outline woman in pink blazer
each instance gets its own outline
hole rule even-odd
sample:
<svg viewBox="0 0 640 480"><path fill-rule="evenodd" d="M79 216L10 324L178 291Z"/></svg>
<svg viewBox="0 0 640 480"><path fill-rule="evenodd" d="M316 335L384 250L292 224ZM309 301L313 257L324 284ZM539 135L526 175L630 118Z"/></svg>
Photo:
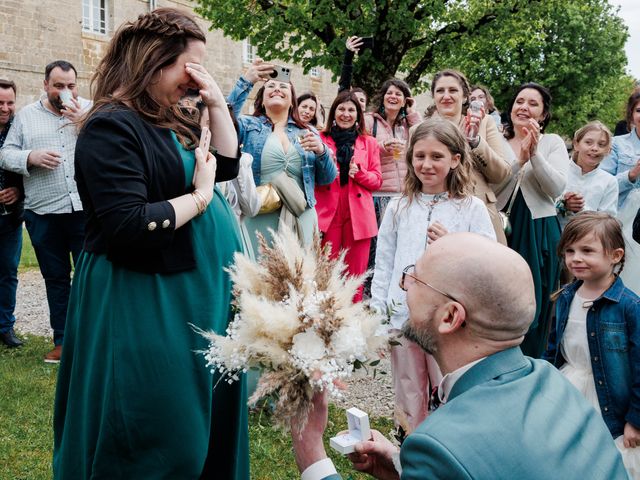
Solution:
<svg viewBox="0 0 640 480"><path fill-rule="evenodd" d="M330 243L332 256L337 257L343 249L347 249L345 260L350 274L355 275L363 274L367 268L371 238L376 236L378 232L372 196L372 191L379 189L382 183L378 144L374 138L366 134L364 116L356 95L348 91L343 91L337 96L332 105L327 120L327 125L321 135L322 140L330 149L340 173L331 185L315 187L316 208L320 230L323 234L323 244ZM359 302L362 298L362 286L354 299Z"/></svg>

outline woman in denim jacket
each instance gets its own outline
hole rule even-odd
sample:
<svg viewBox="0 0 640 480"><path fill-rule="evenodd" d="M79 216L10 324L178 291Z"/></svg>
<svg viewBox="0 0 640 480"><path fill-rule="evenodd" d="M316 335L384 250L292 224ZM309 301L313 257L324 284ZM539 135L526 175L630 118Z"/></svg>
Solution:
<svg viewBox="0 0 640 480"><path fill-rule="evenodd" d="M626 249L627 267L622 275L627 287L640 295L640 247L633 241L632 232L633 222L640 205L640 88L636 88L629 98L626 110L626 119L630 132L625 135L614 137L610 155L601 162L601 169L615 176L618 181L619 190L617 218L623 223L623 232L627 241L628 248Z"/></svg>
<svg viewBox="0 0 640 480"><path fill-rule="evenodd" d="M318 219L314 208L315 202L314 189L316 185L326 185L332 183L337 174L337 170L328 150L315 129L302 123L298 116L295 91L292 83L270 79L261 87L256 96L253 115L239 115L238 120L238 137L242 151L253 155L252 171L256 186L267 184L284 172L296 182L306 201L306 208L295 220L302 244L309 244L318 228ZM246 219L246 225L254 252L258 251L257 231L269 238L268 228L277 231L283 217L281 209L274 212L260 214L255 217ZM234 111L239 111L250 90L251 83L241 78L227 100L232 103Z"/></svg>
<svg viewBox="0 0 640 480"><path fill-rule="evenodd" d="M584 212L577 215L567 224L558 246L558 252L565 260L568 269L577 279L558 292L556 307L556 321L551 330L548 346L544 358L555 365L601 414L622 454L624 463L632 478L640 478L640 298L627 288L614 270L620 270L624 262L624 240L619 222L608 214L601 212Z"/></svg>

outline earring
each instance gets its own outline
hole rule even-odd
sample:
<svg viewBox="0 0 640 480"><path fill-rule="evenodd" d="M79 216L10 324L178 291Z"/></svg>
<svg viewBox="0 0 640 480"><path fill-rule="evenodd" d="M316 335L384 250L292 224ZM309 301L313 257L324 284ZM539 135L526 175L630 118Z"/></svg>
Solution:
<svg viewBox="0 0 640 480"><path fill-rule="evenodd" d="M380 113L382 117L385 117L385 108L383 104L380 109Z"/></svg>
<svg viewBox="0 0 640 480"><path fill-rule="evenodd" d="M355 125L355 126L356 131L359 127L359 124L356 120Z"/></svg>
<svg viewBox="0 0 640 480"><path fill-rule="evenodd" d="M335 119L334 119L332 123L332 126L335 127L337 126L337 123Z"/></svg>

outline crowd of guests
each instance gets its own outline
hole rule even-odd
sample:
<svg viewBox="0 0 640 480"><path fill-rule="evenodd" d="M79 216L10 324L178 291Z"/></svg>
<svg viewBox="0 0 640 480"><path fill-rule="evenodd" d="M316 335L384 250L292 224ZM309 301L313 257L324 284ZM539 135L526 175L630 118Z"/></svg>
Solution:
<svg viewBox="0 0 640 480"><path fill-rule="evenodd" d="M448 318L462 333L518 348L528 357L544 358L559 369L601 415L632 476L640 478L640 422L640 298L640 180L640 89L629 97L626 118L629 133L616 137L599 121L590 122L574 134L571 158L561 137L547 131L552 113L552 92L535 82L518 86L501 116L487 87L471 84L462 72L450 69L434 73L431 85L433 104L422 116L404 80L388 79L371 99L351 82L352 63L364 40L349 37L338 92L326 114L316 95L310 92L297 96L292 82L275 74L276 65L257 59L225 97L204 67L205 35L192 17L174 9L158 9L120 26L94 75L92 102L78 97L75 67L64 60L46 66L43 97L15 113L16 84L0 79L0 340L9 347L19 347L14 314L23 220L26 225L45 283L55 346L44 361L60 363L54 415L54 474L55 478L148 477L150 471L167 478L248 478L247 392L244 383L220 384L194 352L205 346L196 328L224 334L231 316L231 284L226 270L238 250L258 259L258 233L270 241L271 232L290 227L304 245L311 243L317 231L335 259L344 252L348 275L374 271L369 285L363 284L353 301L370 297L371 307L388 316L391 335L399 341L391 349L396 423L401 440L421 427L432 411L453 370L438 352L438 340L417 333L411 323L417 311ZM464 278L470 290L424 281L417 265L444 238L463 238L470 259L495 250L495 258L528 265L531 286L530 315L510 331L508 324L494 327L463 310L466 292L479 288L480 276ZM410 298L409 280L434 291L449 308L441 311ZM252 115L240 113L257 83ZM451 265L466 264L463 254L446 258ZM509 264L494 267L509 276ZM461 247L452 239L452 253Z"/></svg>

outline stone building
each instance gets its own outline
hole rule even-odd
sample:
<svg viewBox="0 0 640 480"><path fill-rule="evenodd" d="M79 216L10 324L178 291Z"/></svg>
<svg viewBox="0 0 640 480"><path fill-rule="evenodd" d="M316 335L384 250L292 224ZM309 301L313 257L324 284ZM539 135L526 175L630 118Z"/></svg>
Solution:
<svg viewBox="0 0 640 480"><path fill-rule="evenodd" d="M172 6L192 11L196 3L186 0L0 0L0 77L14 80L18 86L18 108L34 101L41 96L45 65L54 60L63 59L71 62L77 69L80 95L89 99L89 84L93 70L98 64L113 33L123 22L134 19L140 14L158 7ZM220 30L208 31L209 23L202 19L201 25L207 33L207 47L208 53L205 66L218 83L224 94L228 93L255 54L255 49L246 42L238 42L225 37ZM327 109L337 92L337 85L333 83L331 73L323 69L315 69L309 74L305 75L300 67L292 67L292 80L298 94L310 90L317 94ZM247 102L246 111L253 102Z"/></svg>

